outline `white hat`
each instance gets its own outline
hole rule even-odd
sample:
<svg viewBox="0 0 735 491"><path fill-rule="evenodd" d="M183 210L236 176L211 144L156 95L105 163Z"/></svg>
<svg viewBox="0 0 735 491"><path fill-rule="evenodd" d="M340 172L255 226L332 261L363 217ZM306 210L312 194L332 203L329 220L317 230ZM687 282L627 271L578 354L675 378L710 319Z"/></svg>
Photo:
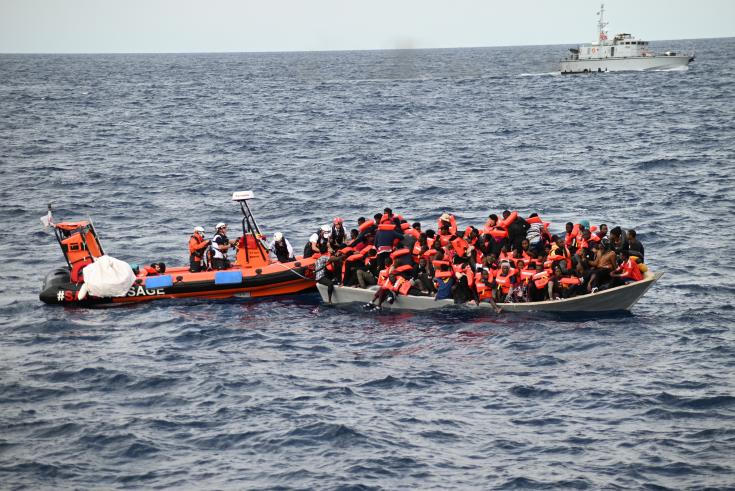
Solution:
<svg viewBox="0 0 735 491"><path fill-rule="evenodd" d="M195 232L204 233L205 231L205 229L201 226L196 226L194 229Z"/></svg>
<svg viewBox="0 0 735 491"><path fill-rule="evenodd" d="M321 227L321 231L328 233L331 232L331 227L328 225L322 225Z"/></svg>
<svg viewBox="0 0 735 491"><path fill-rule="evenodd" d="M449 214L445 212L440 216L440 220L445 221L450 221L451 219L450 215Z"/></svg>
<svg viewBox="0 0 735 491"><path fill-rule="evenodd" d="M227 223L221 222L217 224L215 228L218 229L228 226L225 224Z"/></svg>
<svg viewBox="0 0 735 491"><path fill-rule="evenodd" d="M283 234L280 232L275 232L273 236L275 241L279 241L283 239Z"/></svg>

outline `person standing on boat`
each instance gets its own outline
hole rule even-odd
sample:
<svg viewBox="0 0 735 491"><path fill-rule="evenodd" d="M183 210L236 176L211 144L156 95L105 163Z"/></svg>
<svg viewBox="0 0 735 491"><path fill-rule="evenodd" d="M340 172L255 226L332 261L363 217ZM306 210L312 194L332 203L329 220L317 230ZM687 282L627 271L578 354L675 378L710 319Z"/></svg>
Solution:
<svg viewBox="0 0 735 491"><path fill-rule="evenodd" d="M273 240L269 247L270 255L272 259L282 263L290 262L295 260L293 249L289 241L285 238L281 232L274 232Z"/></svg>
<svg viewBox="0 0 735 491"><path fill-rule="evenodd" d="M232 246L236 245L237 241L228 239L226 235L227 227L226 223L221 222L216 225L216 233L212 239L211 248L213 253L212 264L213 269L218 270L228 269L231 266L227 256L227 253Z"/></svg>
<svg viewBox="0 0 735 491"><path fill-rule="evenodd" d="M204 228L200 226L194 227L194 232L189 241L190 263L190 272L200 272L204 268L202 267L204 253L211 242L210 240L205 240L203 236L204 232Z"/></svg>

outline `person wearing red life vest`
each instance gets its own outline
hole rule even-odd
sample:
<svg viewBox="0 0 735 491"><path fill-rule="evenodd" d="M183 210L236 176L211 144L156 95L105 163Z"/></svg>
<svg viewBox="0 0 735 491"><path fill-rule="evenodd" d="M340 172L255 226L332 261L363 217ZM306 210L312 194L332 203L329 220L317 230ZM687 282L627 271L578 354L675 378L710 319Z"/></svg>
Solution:
<svg viewBox="0 0 735 491"><path fill-rule="evenodd" d="M614 271L610 275L612 279L610 287L618 286L643 279L643 275L639 269L637 261L626 250L621 252L622 261L621 265Z"/></svg>
<svg viewBox="0 0 735 491"><path fill-rule="evenodd" d="M190 255L190 265L189 272L200 272L203 268L203 261L204 255L210 243L210 240L205 240L203 236L204 232L204 228L200 226L194 227L194 232L190 238L188 243Z"/></svg>

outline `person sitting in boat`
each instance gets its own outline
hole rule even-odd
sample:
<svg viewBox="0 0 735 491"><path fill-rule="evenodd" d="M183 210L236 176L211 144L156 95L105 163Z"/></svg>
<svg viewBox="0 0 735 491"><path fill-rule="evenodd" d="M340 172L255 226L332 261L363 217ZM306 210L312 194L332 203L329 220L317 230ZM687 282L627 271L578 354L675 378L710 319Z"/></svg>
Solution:
<svg viewBox="0 0 735 491"><path fill-rule="evenodd" d="M154 276L164 274L166 270L166 265L162 262L155 263L151 263L150 266L147 266L132 268L134 273L138 276Z"/></svg>
<svg viewBox="0 0 735 491"><path fill-rule="evenodd" d="M609 275L613 278L610 284L610 287L620 286L631 282L638 281L643 279L643 275L640 270L638 263L633 255L632 257L628 251L621 252L622 262L618 268Z"/></svg>
<svg viewBox="0 0 735 491"><path fill-rule="evenodd" d="M605 243L609 243L609 237L607 236L608 232L608 225L604 223L599 225L598 230L594 234L595 237L593 241Z"/></svg>
<svg viewBox="0 0 735 491"><path fill-rule="evenodd" d="M377 268L377 262L376 251L374 247L373 247L368 250L362 266L358 267L355 273L359 287L364 289L377 283L377 279L379 272Z"/></svg>
<svg viewBox="0 0 735 491"><path fill-rule="evenodd" d="M216 233L212 239L211 246L210 248L213 254L212 259L212 269L219 270L227 269L231 266L227 254L230 248L237 245L237 240L229 240L226 234L227 230L227 223L221 222L216 225Z"/></svg>
<svg viewBox="0 0 735 491"><path fill-rule="evenodd" d="M511 289L517 283L516 271L511 268L510 262L506 260L501 263L500 270L496 273L495 280L497 287L495 293L496 302L504 302L509 294Z"/></svg>
<svg viewBox="0 0 735 491"><path fill-rule="evenodd" d="M304 258L312 257L315 254L324 254L328 252L329 242L331 231L331 227L328 225L322 225L318 231L310 236L309 240L304 249Z"/></svg>
<svg viewBox="0 0 735 491"><path fill-rule="evenodd" d="M594 293L599 289L603 289L609 282L611 278L610 275L617 267L616 254L611 248L609 241L593 244L592 249L595 255L594 259L589 262L590 270L590 277L587 286L587 292Z"/></svg>
<svg viewBox="0 0 735 491"><path fill-rule="evenodd" d="M293 249L289 241L285 238L281 232L275 232L273 236L273 240L269 247L271 259L282 263L291 262L295 260Z"/></svg>
<svg viewBox="0 0 735 491"><path fill-rule="evenodd" d="M642 243L637 239L637 235L635 229L629 229L626 234L626 237L628 245L628 251L631 256L634 256L640 258L642 262L644 259L644 248Z"/></svg>
<svg viewBox="0 0 735 491"><path fill-rule="evenodd" d="M211 242L210 240L205 240L203 236L204 232L204 228L200 226L197 226L189 240L190 264L189 272L199 272L203 270L204 255Z"/></svg>
<svg viewBox="0 0 735 491"><path fill-rule="evenodd" d="M435 300L452 299L452 290L455 284L455 277L454 273L448 264L442 264L439 268L439 270L435 272L434 282L436 291Z"/></svg>

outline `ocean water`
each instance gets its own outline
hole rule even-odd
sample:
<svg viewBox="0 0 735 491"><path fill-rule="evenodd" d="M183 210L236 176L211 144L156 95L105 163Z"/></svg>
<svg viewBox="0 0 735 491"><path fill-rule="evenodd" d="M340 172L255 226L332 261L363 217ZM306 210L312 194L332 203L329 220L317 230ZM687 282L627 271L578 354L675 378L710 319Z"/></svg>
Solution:
<svg viewBox="0 0 735 491"><path fill-rule="evenodd" d="M735 38L657 43L657 48L696 49L697 59L687 71L560 76L553 73L567 46L322 53L0 56L0 233L3 237L0 306L0 488L5 489L673 489L732 488L735 484L735 319L732 277L735 199ZM266 234L281 230L299 250L311 232L338 215L349 225L388 206L414 220L432 224L443 210L455 212L461 225L482 224L487 214L508 208L538 212L556 227L573 218L636 229L645 246L648 265L666 274L627 315L567 317L450 311L427 314L370 313L324 306L314 294L252 301L165 301L113 309L53 308L37 300L44 273L64 263L58 246L37 220L53 202L56 219L92 217L108 254L132 262L185 263L187 235L193 226L238 221L238 209L228 200L233 190L254 189L253 211Z"/></svg>

